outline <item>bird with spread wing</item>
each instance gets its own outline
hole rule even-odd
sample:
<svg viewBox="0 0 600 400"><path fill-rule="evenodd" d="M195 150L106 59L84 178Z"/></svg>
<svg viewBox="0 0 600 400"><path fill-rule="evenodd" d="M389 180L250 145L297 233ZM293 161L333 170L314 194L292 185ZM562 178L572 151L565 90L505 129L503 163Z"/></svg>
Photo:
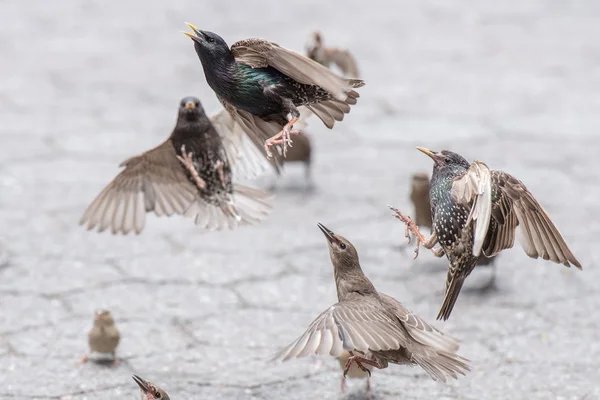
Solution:
<svg viewBox="0 0 600 400"><path fill-rule="evenodd" d="M328 242L330 257L333 266L338 302L323 312L311 323L306 331L294 341L275 355L274 359L285 361L293 358L311 355L329 355L345 359L343 378L352 373L352 366L356 367L370 376L372 367L380 369L387 368L389 364L410 365L420 366L433 380L446 382L448 378L457 379L459 375L465 375L470 369L468 361L456 354L459 348L458 341L437 329L406 308L397 300L378 291L362 270L356 248L346 239L318 223Z"/></svg>
<svg viewBox="0 0 600 400"><path fill-rule="evenodd" d="M263 39L249 39L236 42L230 48L220 36L211 32L200 30L191 24L187 23L194 33L185 32L193 41L196 52L202 64L207 82L223 105L240 125L256 140L264 140L267 155L272 155L269 149L274 145L283 145L283 156L291 142L290 135L298 132L291 130L301 116L301 107L309 108L329 129L333 128L335 121L342 121L344 117L357 102L359 95L354 89L364 85L363 80L342 78L315 61Z"/></svg>
<svg viewBox="0 0 600 400"><path fill-rule="evenodd" d="M415 258L420 244L429 249L438 257L446 255L450 263L447 276L445 296L437 318L445 320L449 318L465 279L475 267L480 257L493 257L501 251L513 247L515 235L528 256L582 269L581 265L570 250L562 236L546 212L521 181L507 173L490 169L481 160L470 163L459 154L446 150L438 152L418 147L416 148L433 159L434 164L430 187L431 212L433 217L433 232L429 238L425 238L411 219L394 208L395 216L407 225L406 236L410 238L409 231L417 238ZM442 246L438 249L433 249L436 243Z"/></svg>
<svg viewBox="0 0 600 400"><path fill-rule="evenodd" d="M139 155L128 159L120 165L126 168L104 188L83 214L80 224L86 224L89 229L97 228L101 232L110 228L113 234L135 232L139 235L145 224L145 213L152 211L158 216L178 214L194 219L196 224L209 230L231 229L243 224L253 224L265 220L272 208L266 201L269 195L261 190L233 183L233 177L253 177L269 167L260 149L255 146L224 110L209 118L197 98L187 97L181 100L176 125L168 139L160 145Z"/></svg>

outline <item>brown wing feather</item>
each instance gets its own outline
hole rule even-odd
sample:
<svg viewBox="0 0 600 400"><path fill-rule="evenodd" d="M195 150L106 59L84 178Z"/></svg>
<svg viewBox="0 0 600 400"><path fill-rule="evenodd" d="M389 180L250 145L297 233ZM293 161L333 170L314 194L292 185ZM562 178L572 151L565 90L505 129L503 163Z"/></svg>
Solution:
<svg viewBox="0 0 600 400"><path fill-rule="evenodd" d="M197 194L196 189L189 181L176 157L175 149L169 140L158 146L140 155L128 159L119 165L126 168L107 185L86 210L80 220L80 224L87 224L88 229L97 228L101 232L110 227L113 234L121 233L126 234L133 231L139 234L144 226L146 212L153 211L158 215L183 214L194 200Z"/></svg>
<svg viewBox="0 0 600 400"><path fill-rule="evenodd" d="M231 47L232 54L238 62L248 65L254 68L260 68L270 66L302 84L319 86L328 92L339 101L345 102L349 96L350 89L364 86L364 81L356 79L347 79L339 76L321 64L297 53L279 46L274 43L261 39L247 39L234 43Z"/></svg>
<svg viewBox="0 0 600 400"><path fill-rule="evenodd" d="M572 264L581 270L581 266L568 247L562 236L543 208L528 190L523 183L511 175L501 171L492 171L492 179L493 191L497 193L495 197L492 216L498 223L498 230L494 238L489 238L486 244L485 254L489 257L504 249L512 247L514 240L514 231L518 227L519 240L526 253L534 259L538 257L568 266Z"/></svg>

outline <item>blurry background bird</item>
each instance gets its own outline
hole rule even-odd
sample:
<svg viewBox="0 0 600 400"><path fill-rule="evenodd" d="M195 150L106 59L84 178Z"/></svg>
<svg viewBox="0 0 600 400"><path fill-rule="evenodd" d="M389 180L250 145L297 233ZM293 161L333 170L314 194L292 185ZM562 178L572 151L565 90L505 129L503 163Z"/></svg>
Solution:
<svg viewBox="0 0 600 400"><path fill-rule="evenodd" d="M141 396L141 400L170 400L169 396L164 390L148 381L147 381L136 375L133 375L132 378L138 385L140 389Z"/></svg>
<svg viewBox="0 0 600 400"><path fill-rule="evenodd" d="M336 48L327 48L323 46L321 32L313 32L306 46L306 56L330 69L337 67L343 75L348 78L359 78L357 65L355 60L348 50L344 50ZM303 163L305 168L306 188L313 188L313 183L311 173L312 151L312 141L307 131L306 122L313 113L309 110L305 110L296 124L295 127L300 133L293 138L293 146L287 149L286 157L281 157L280 163L284 164L291 163Z"/></svg>
<svg viewBox="0 0 600 400"><path fill-rule="evenodd" d="M116 356L116 349L120 340L120 333L110 312L107 310L102 309L97 311L94 318L93 326L88 334L89 353L97 352L95 353L111 354L113 361L113 365L118 365L119 361ZM87 354L80 359L80 363L88 362L90 354Z"/></svg>
<svg viewBox="0 0 600 400"><path fill-rule="evenodd" d="M358 67L355 59L349 50L332 47L324 47L322 35L319 31L315 31L311 35L306 45L306 53L309 58L329 68L334 66L338 68L345 77L358 78L359 76Z"/></svg>
<svg viewBox="0 0 600 400"><path fill-rule="evenodd" d="M272 207L265 201L270 195L257 189L232 183L234 172L247 175L255 173L263 161L256 147L247 140L243 131L234 128L229 115L222 111L210 120L206 115L199 100L194 97L186 97L180 102L176 126L167 140L157 147L120 163L125 168L93 201L82 216L80 224L87 224L88 229L97 228L101 232L110 227L113 234L135 232L139 234L145 225L145 213L152 211L158 216L178 214L194 219L196 224L209 230L232 229L241 224L253 224L265 220ZM235 171L236 163L240 168Z"/></svg>
<svg viewBox="0 0 600 400"><path fill-rule="evenodd" d="M328 241L330 257L333 266L338 302L319 315L310 325L306 332L276 354L274 358L284 361L297 357L312 355L331 355L342 359L346 350L350 356L343 367L343 377L347 376L353 364L370 376L370 366L382 369L387 367L389 363L405 365L418 365L424 369L433 380L446 382L447 378L451 377L455 379L469 371L468 360L464 359L456 354L459 347L458 342L424 321L393 298L378 292L362 271L356 249L348 240L336 234L321 224L317 224Z"/></svg>
<svg viewBox="0 0 600 400"><path fill-rule="evenodd" d="M294 136L293 145L288 148L286 156L281 158L281 160L284 166L291 163L296 164L303 164L305 181L305 187L309 189L313 188L314 183L312 177L311 169L312 163L312 148L310 136L302 129L299 134Z"/></svg>
<svg viewBox="0 0 600 400"><path fill-rule="evenodd" d="M410 195L410 199L414 207L414 222L420 229L424 227L429 229L430 233L432 228L432 224L431 207L429 191L430 191L429 178L427 173L417 173L412 176ZM494 263L496 256L488 257L484 255L478 259L477 266L489 266L493 269L489 280L485 285L477 290L482 292L495 288L496 269Z"/></svg>
<svg viewBox="0 0 600 400"><path fill-rule="evenodd" d="M411 231L416 237L417 252L420 243L439 257L446 255L449 261L445 297L437 319L448 319L455 304L465 279L472 272L480 257L491 257L513 246L516 231L521 245L529 257L541 258L570 267L571 263L581 270L581 265L576 259L548 215L522 182L506 172L491 170L481 161L470 163L459 154L446 150L438 152L416 147L434 161L430 190L431 207L433 216L433 232L429 238L424 237L410 218L396 210L396 217L407 224L407 237ZM442 245L440 249L432 249L438 243Z"/></svg>
<svg viewBox="0 0 600 400"><path fill-rule="evenodd" d="M231 47L217 34L201 30L188 23L193 32L185 34L193 40L196 52L202 64L207 82L224 106L248 133L265 140L265 152L270 153L269 147L276 144L282 145L284 156L291 141L290 134L297 132L291 130L301 116L300 106L304 106L317 115L330 130L336 121L342 121L359 96L355 89L364 85L363 81L356 79L346 79L338 76L320 64L308 58L268 41L260 39L249 39L236 42Z"/></svg>

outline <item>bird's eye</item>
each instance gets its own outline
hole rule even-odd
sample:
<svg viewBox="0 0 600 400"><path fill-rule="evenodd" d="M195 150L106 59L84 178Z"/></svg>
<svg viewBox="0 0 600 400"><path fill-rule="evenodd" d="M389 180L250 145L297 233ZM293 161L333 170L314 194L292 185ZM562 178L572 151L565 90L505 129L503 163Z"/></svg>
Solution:
<svg viewBox="0 0 600 400"><path fill-rule="evenodd" d="M185 106L185 102L181 102L180 105L180 107L184 107Z"/></svg>
<svg viewBox="0 0 600 400"><path fill-rule="evenodd" d="M215 39L211 37L207 37L207 41L210 43L214 43L215 41Z"/></svg>
<svg viewBox="0 0 600 400"><path fill-rule="evenodd" d="M196 108L197 107L199 107L199 103L197 100L195 103Z"/></svg>
<svg viewBox="0 0 600 400"><path fill-rule="evenodd" d="M347 246L346 245L345 243L341 243L340 246L341 249L344 250L345 250Z"/></svg>
<svg viewBox="0 0 600 400"><path fill-rule="evenodd" d="M155 394L155 398L161 398L161 393L157 391Z"/></svg>

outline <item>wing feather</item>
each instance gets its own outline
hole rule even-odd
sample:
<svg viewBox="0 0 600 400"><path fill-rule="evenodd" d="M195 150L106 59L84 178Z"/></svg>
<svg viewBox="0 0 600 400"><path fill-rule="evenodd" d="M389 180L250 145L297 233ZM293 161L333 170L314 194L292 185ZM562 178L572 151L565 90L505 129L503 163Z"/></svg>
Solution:
<svg viewBox="0 0 600 400"><path fill-rule="evenodd" d="M534 258L541 258L568 266L572 264L581 270L581 266L567 245L564 239L546 212L521 181L502 171L492 171L492 183L495 196L493 215L502 215L507 222L499 226L500 232L497 236L497 243L488 243L487 247L490 251L490 255L486 249L485 255L491 256L503 249L512 247L514 240L514 233L516 229L518 240L528 256Z"/></svg>
<svg viewBox="0 0 600 400"><path fill-rule="evenodd" d="M471 209L467 223L474 223L474 232L473 255L477 257L480 253L484 244L490 222L492 206L491 197L491 173L488 167L482 162L478 161L474 161L464 175L453 182L452 187L452 196L458 202L466 205L472 202Z"/></svg>
<svg viewBox="0 0 600 400"><path fill-rule="evenodd" d="M339 76L326 67L304 56L273 43L262 39L248 39L234 43L231 47L232 53L237 61L255 68L260 68L270 66L300 83L319 86L328 92L335 98L341 101L346 101L350 90L364 85L363 81L356 79L347 79Z"/></svg>

